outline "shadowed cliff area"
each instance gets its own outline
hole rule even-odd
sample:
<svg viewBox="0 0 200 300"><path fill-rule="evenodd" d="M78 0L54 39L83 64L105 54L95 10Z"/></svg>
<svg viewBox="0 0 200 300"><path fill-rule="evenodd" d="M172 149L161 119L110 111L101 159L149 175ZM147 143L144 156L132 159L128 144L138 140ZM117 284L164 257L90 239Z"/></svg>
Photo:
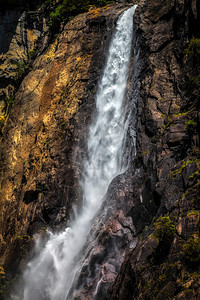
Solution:
<svg viewBox="0 0 200 300"><path fill-rule="evenodd" d="M133 207L130 214L139 226L139 240L137 246L127 256L113 288L112 299L198 299L200 295L199 283L200 245L199 231L200 227L199 176L199 133L199 103L200 46L199 31L196 26L199 22L199 1L146 1L144 5L138 8L136 19L137 31L140 40L141 54L143 61L140 80L141 84L140 95L138 103L138 123L137 127L138 153L134 164L139 170L142 181L139 206ZM147 224L144 228L144 221L138 224L137 220L141 220L141 212L148 211ZM157 212L149 212L149 204L154 201L157 206Z"/></svg>
<svg viewBox="0 0 200 300"><path fill-rule="evenodd" d="M30 9L34 8L38 5L42 4L45 1L43 0L37 0L33 2L34 1L28 0L2 0L1 3L1 9L2 11L19 9L21 10L28 9L26 8Z"/></svg>
<svg viewBox="0 0 200 300"><path fill-rule="evenodd" d="M20 19L21 14L20 12L12 14L8 12L6 18L5 15L1 13L1 20L4 18L8 20L10 24L6 24L6 27L4 23L6 20L3 22L2 20L0 27L0 54L5 53L8 51L10 44L11 41L15 33L18 22L19 17Z"/></svg>

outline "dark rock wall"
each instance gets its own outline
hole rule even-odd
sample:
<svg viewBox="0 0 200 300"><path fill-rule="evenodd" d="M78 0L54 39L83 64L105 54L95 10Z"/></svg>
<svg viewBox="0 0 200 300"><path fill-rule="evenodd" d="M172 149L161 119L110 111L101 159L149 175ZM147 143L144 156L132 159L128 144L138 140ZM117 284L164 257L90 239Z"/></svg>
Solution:
<svg viewBox="0 0 200 300"><path fill-rule="evenodd" d="M41 9L35 7L32 11L28 9L17 7L12 7L11 9L6 11L0 10L0 118L1 122L0 127L0 136L2 136L2 121L6 121L11 106L15 96L15 94L23 78L27 75L31 68L31 64L39 52L41 52L48 43L47 31L48 29L48 12L41 7Z"/></svg>
<svg viewBox="0 0 200 300"><path fill-rule="evenodd" d="M44 0L37 0L33 1L29 0L2 0L1 3L1 10L5 11L7 10L18 9L22 10L27 9L35 9L36 7L44 2Z"/></svg>
<svg viewBox="0 0 200 300"><path fill-rule="evenodd" d="M200 298L199 281L200 246L199 233L200 217L199 188L199 87L191 84L191 78L194 73L195 66L191 67L184 52L191 38L199 38L199 31L196 27L200 20L199 15L199 1L145 1L143 5L139 5L136 15L137 33L140 40L142 67L140 78L141 83L140 96L138 103L138 121L137 130L138 152L134 163L133 174L136 166L141 177L141 185L138 189L138 204L131 209L130 214L138 234L139 241L135 249L128 253L114 286L111 299L196 299ZM192 131L189 125L192 121L194 125Z"/></svg>

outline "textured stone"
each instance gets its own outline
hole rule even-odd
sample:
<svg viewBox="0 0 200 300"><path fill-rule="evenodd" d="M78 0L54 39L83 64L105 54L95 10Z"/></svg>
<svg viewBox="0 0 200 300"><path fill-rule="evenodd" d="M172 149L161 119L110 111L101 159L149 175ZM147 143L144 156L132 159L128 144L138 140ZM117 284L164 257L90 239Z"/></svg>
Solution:
<svg viewBox="0 0 200 300"><path fill-rule="evenodd" d="M18 10L9 10L0 13L0 57L1 61L0 70L0 79L1 83L0 88L0 99L5 101L5 98L9 98L14 92L18 80L23 73L27 67L30 59L30 53L35 51L38 46L41 39L47 31L47 26L44 25L48 23L44 12L36 11L29 12L23 11L18 8Z"/></svg>
<svg viewBox="0 0 200 300"><path fill-rule="evenodd" d="M94 101L97 85L106 56L107 49L116 19L125 8L125 5L114 6L99 9L97 14L95 10L90 10L90 12L76 17L66 25L61 35L41 54L33 62L32 69L23 80L16 94L15 101L4 129L1 144L1 185L0 196L1 200L0 229L2 242L0 263L5 265L7 276L12 278L23 264L18 264L27 254L26 250L32 242L32 237L27 240L20 240L21 255L16 259L15 250L18 246L16 242L16 236L31 236L42 228L53 227L59 228L65 226L71 212L72 202L78 205L81 191L79 184L82 170L89 124L91 120L91 115L94 108ZM122 235L123 230L120 222L113 220L109 220L114 235ZM26 23L25 18L17 27L23 29ZM120 213L120 220L126 224L132 223L123 219L123 213ZM124 229L125 234L130 237L130 230ZM112 276L107 273L106 278L113 281ZM17 42L21 43L21 34ZM23 244L25 248L22 252ZM29 47L30 43L25 45Z"/></svg>
<svg viewBox="0 0 200 300"><path fill-rule="evenodd" d="M115 300L136 299L198 299L197 287L199 283L198 275L194 278L189 269L184 264L181 254L183 250L183 244L194 234L199 234L199 206L198 202L199 196L199 145L194 138L195 132L192 137L188 132L187 121L194 118L198 109L197 102L189 102L198 95L195 90L188 92L188 87L185 82L187 72L191 74L192 70L187 69L183 61L183 52L187 45L187 41L190 37L189 32L195 35L196 31L194 24L199 24L199 16L194 13L198 1L187 2L181 1L148 1L139 5L135 15L143 62L143 66L141 70L141 83L140 96L138 104L138 153L136 159L140 158L140 167L136 174L143 174L142 185L146 179L146 189L140 191L138 196L144 202L146 198L146 207L153 202L158 206L151 212L154 218L148 220L148 226L141 235L140 240L134 249L127 255L113 287L111 299ZM169 215L177 229L171 244L167 246L164 242L155 239L156 230L153 223L158 217ZM139 210L142 215L142 208L132 207L131 214L134 226L138 221L134 214ZM142 220L140 228L144 228L144 221ZM194 114L189 110L193 106Z"/></svg>

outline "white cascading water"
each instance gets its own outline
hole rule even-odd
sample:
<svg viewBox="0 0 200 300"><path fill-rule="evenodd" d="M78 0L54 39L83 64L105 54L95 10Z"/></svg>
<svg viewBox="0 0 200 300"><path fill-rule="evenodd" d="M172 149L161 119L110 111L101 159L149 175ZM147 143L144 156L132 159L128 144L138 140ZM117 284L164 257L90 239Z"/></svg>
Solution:
<svg viewBox="0 0 200 300"><path fill-rule="evenodd" d="M86 237L91 227L91 223L101 205L109 185L113 178L124 171L126 167L123 162L123 156L124 144L127 127L124 99L126 88L132 41L133 17L136 7L135 5L124 12L119 18L117 22L115 33L110 45L107 61L99 87L96 99L97 114L96 119L91 126L88 141L88 158L84 164L84 170L82 186L83 192L83 203L82 208L69 227L57 234L49 233L49 238L45 245L38 238L36 248L38 254L28 265L25 271L24 277L23 300L65 300L72 284L79 263L77 258L83 248ZM14 296L13 299L20 299Z"/></svg>

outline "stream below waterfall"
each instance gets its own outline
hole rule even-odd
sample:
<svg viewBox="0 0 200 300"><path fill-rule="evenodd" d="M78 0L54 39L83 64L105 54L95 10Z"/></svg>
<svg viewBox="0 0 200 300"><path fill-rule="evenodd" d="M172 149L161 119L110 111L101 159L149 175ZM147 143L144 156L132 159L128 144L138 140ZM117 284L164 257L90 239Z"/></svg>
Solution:
<svg viewBox="0 0 200 300"><path fill-rule="evenodd" d="M45 244L38 237L36 241L36 254L34 259L28 263L23 276L24 282L22 294L24 300L64 300L69 299L68 295L77 271L80 261L78 257L83 247L95 216L101 205L110 183L115 177L125 171L127 167L127 163L123 156L124 152L128 123L124 100L125 96L131 51L133 28L133 17L136 7L134 6L124 12L117 21L116 28L111 41L107 57L107 61L98 88L96 99L96 117L89 130L87 158L84 163L83 179L81 183L83 192L83 202L82 207L79 212L71 223L65 230L59 233L55 233L49 232L49 237ZM12 295L12 299L23 299L16 295Z"/></svg>

